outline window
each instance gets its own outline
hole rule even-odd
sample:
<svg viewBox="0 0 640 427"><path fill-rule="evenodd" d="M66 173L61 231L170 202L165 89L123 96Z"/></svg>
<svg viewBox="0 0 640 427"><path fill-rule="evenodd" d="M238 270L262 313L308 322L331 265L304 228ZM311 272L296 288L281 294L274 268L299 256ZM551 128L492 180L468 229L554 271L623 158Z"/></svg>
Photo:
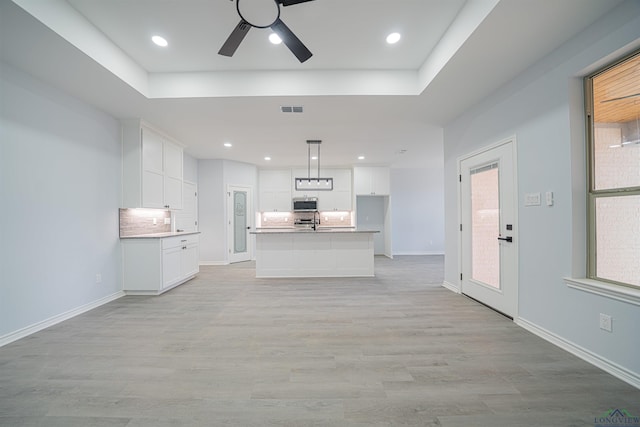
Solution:
<svg viewBox="0 0 640 427"><path fill-rule="evenodd" d="M640 51L612 65L585 79L585 95L588 128L589 178L588 208L589 212L589 243L588 274L590 278L640 289Z"/></svg>

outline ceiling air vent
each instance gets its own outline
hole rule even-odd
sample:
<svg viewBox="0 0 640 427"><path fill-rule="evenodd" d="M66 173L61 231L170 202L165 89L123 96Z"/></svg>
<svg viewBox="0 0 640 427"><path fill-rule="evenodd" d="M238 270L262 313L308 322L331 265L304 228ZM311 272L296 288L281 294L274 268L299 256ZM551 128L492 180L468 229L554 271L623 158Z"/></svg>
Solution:
<svg viewBox="0 0 640 427"><path fill-rule="evenodd" d="M303 113L303 106L281 106L281 112L286 113Z"/></svg>

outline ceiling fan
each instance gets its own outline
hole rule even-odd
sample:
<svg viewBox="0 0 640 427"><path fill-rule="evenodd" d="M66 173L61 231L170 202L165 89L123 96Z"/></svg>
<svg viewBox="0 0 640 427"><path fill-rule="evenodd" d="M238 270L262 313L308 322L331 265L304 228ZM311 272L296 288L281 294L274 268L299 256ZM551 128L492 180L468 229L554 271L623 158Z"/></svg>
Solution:
<svg viewBox="0 0 640 427"><path fill-rule="evenodd" d="M241 19L239 23L231 33L219 51L220 55L231 57L235 52L251 27L260 28L269 28L277 34L283 42L297 58L302 63L309 59L313 55L305 45L300 40L284 23L280 18L280 4L285 7L314 0L274 0L278 11L276 19L271 24L263 26L253 24L245 19L240 10L240 0L236 0L236 9Z"/></svg>

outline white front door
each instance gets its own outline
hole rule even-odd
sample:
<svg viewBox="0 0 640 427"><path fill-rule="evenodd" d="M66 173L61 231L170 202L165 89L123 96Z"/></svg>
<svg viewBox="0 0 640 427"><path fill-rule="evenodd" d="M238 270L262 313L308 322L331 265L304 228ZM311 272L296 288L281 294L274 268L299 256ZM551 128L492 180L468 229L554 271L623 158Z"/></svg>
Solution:
<svg viewBox="0 0 640 427"><path fill-rule="evenodd" d="M251 214L251 187L228 186L228 224L229 262L233 263L251 260L250 244Z"/></svg>
<svg viewBox="0 0 640 427"><path fill-rule="evenodd" d="M514 164L514 141L510 139L485 150L460 159L461 242L461 292L479 301L512 318L517 317L518 293L517 239L516 208L516 176Z"/></svg>

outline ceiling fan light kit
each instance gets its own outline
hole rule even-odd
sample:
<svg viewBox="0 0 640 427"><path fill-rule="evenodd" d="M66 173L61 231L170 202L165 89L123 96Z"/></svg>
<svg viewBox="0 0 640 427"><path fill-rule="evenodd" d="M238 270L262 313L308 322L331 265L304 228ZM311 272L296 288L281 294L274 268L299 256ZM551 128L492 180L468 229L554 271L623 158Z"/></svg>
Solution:
<svg viewBox="0 0 640 427"><path fill-rule="evenodd" d="M261 25L252 24L245 18L240 10L240 0L236 0L236 10L241 20L231 33L221 48L218 53L224 56L232 57L235 52L251 28L252 27L262 29L269 28L280 37L282 41L291 51L302 64L313 55L307 47L302 42L286 25L280 18L280 4L285 7L314 0L274 0L278 10L276 19L270 24L265 26Z"/></svg>

